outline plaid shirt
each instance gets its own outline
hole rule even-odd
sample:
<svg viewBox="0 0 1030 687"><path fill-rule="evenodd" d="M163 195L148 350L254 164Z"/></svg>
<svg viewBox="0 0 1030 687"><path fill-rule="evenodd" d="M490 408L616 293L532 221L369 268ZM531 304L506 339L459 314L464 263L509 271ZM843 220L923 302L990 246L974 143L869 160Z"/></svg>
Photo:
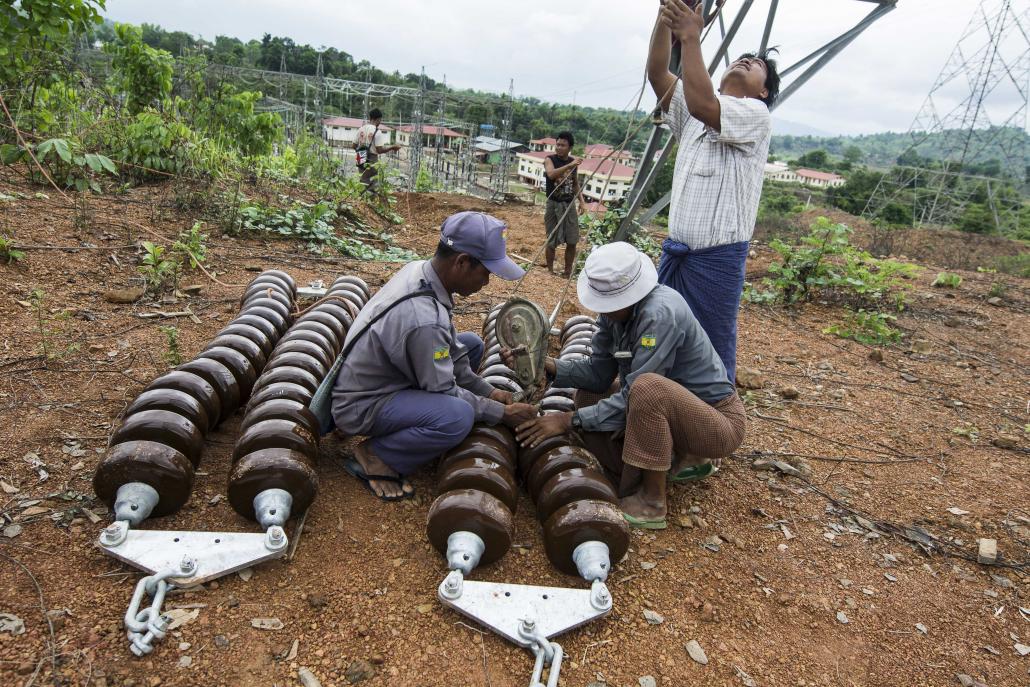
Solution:
<svg viewBox="0 0 1030 687"><path fill-rule="evenodd" d="M696 250L750 240L754 230L771 136L771 117L767 107L761 100L719 95L721 132L717 132L689 114L682 88L677 86L665 120L679 144L672 186L669 228L671 238Z"/></svg>

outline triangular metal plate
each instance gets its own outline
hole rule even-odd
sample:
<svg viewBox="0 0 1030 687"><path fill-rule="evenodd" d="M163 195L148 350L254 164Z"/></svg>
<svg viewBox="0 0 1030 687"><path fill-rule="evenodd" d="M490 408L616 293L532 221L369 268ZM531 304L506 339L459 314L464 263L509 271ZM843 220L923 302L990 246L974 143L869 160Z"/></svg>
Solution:
<svg viewBox="0 0 1030 687"><path fill-rule="evenodd" d="M169 578L169 582L185 585L200 584L261 562L283 556L287 552L286 537L274 550L266 546L266 533L205 532L134 530L130 529L124 541L114 547L100 544L100 548L108 555L152 574L173 567L177 568L185 555L196 561L196 574L179 578Z"/></svg>
<svg viewBox="0 0 1030 687"><path fill-rule="evenodd" d="M494 632L523 647L529 646L528 642L519 635L518 631L521 620L527 618L535 620L537 629L549 639L610 613L612 606L600 611L591 605L589 589L562 588L465 580L462 584L461 595L456 599L448 599L442 592L437 596L443 604L473 619Z"/></svg>
<svg viewBox="0 0 1030 687"><path fill-rule="evenodd" d="M537 382L543 373L544 360L546 356L550 323L547 316L537 304L522 298L512 298L502 307L497 316L495 328L498 341L502 346L510 349L525 346L527 355L516 356L514 370L522 386L527 387Z"/></svg>

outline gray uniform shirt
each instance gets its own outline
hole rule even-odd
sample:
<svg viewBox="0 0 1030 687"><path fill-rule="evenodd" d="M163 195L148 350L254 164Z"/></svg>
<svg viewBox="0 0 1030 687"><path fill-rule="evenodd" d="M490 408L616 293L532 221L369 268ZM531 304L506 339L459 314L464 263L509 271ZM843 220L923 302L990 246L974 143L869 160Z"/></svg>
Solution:
<svg viewBox="0 0 1030 687"><path fill-rule="evenodd" d="M496 424L503 417L504 405L487 397L495 388L471 370L466 348L459 342L451 318L452 300L429 261L415 261L402 268L362 309L348 333L345 346L356 336L361 335L342 365L332 391L332 414L337 427L347 434L359 435L368 433L380 408L398 391L419 390L462 398L473 406L476 420ZM432 289L436 297L419 296L400 303L362 334L371 319L405 295L422 289Z"/></svg>
<svg viewBox="0 0 1030 687"><path fill-rule="evenodd" d="M597 322L600 328L592 338L592 357L570 361L556 360L557 373L554 387L569 387L600 393L607 391L618 374L621 382L620 391L595 405L580 409L578 413L584 429L590 431L616 431L625 429L627 406L633 382L640 374L654 373L677 382L706 402L713 405L735 392L722 362L704 331L681 295L667 286L659 285L634 307L631 318L625 323L614 322L602 315Z"/></svg>

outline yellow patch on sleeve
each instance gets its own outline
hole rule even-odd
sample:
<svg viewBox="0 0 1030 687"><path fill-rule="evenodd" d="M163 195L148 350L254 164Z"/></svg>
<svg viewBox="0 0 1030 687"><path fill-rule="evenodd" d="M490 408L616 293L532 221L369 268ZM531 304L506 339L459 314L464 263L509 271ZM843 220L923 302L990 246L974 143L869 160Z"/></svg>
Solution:
<svg viewBox="0 0 1030 687"><path fill-rule="evenodd" d="M449 346L442 346L435 349L433 353L433 357L434 361L437 361L449 358Z"/></svg>
<svg viewBox="0 0 1030 687"><path fill-rule="evenodd" d="M656 348L656 336L653 334L646 334L641 337L640 343L642 347L647 348Z"/></svg>

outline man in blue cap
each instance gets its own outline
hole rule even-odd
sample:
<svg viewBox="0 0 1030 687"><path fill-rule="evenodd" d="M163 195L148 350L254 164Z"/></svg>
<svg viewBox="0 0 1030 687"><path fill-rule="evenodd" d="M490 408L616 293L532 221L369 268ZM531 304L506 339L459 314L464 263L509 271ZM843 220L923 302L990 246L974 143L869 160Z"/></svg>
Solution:
<svg viewBox="0 0 1030 687"><path fill-rule="evenodd" d="M349 331L345 347L355 341L341 367L332 392L332 415L337 428L346 434L368 436L355 449L355 457L344 466L382 500L410 498L414 490L404 477L461 442L477 422L515 426L537 415L533 405L512 402L512 394L496 389L477 374L484 343L475 333L457 333L452 322L453 293L468 297L486 287L491 273L508 281L521 278L525 272L506 255L506 225L495 217L479 212L460 212L445 219L436 253L430 260L410 262L382 287L360 312Z"/></svg>

